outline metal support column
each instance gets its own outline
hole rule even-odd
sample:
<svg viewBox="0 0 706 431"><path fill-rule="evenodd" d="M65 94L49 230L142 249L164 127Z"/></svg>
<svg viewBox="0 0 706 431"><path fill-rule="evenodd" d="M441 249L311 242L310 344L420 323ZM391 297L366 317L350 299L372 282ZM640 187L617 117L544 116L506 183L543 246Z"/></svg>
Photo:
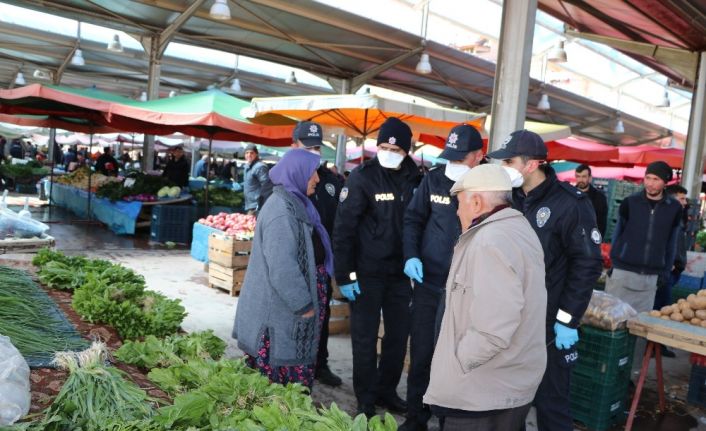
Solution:
<svg viewBox="0 0 706 431"><path fill-rule="evenodd" d="M343 134L339 134L337 138L336 155L335 164L338 170L339 174L343 175L345 170L346 156L346 147L347 137ZM349 94L351 87L351 81L345 78L342 82L341 90L341 94Z"/></svg>
<svg viewBox="0 0 706 431"><path fill-rule="evenodd" d="M706 51L699 54L699 64L695 90L693 94L689 126L685 153L682 185L686 188L690 199L698 199L701 191L704 165L704 149L706 146Z"/></svg>
<svg viewBox="0 0 706 431"><path fill-rule="evenodd" d="M156 36L151 38L149 43L150 47L149 53L150 57L149 62L149 69L147 93L148 100L154 100L159 98L159 86L161 71L161 57L159 54L159 46L160 38ZM155 140L153 135L144 135L143 151L142 170L146 172L154 169L154 144Z"/></svg>
<svg viewBox="0 0 706 431"><path fill-rule="evenodd" d="M496 67L492 105L492 123L490 133L490 150L500 149L504 140L511 132L523 128L525 118L529 84L529 75L536 13L537 9L537 0L528 0L524 1L504 1L503 8L498 58Z"/></svg>

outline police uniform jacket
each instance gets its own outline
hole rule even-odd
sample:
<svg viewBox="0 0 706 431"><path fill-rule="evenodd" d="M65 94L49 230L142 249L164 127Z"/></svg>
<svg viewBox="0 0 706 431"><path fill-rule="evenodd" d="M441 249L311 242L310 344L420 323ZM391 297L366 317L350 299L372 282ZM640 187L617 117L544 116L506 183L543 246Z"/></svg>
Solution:
<svg viewBox="0 0 706 431"><path fill-rule="evenodd" d="M399 170L384 169L376 158L365 162L351 173L341 193L334 228L333 242L336 280L339 285L351 283L350 273L355 272L357 276L396 277L403 277L402 229L404 213L421 178L418 168L411 158L405 157Z"/></svg>
<svg viewBox="0 0 706 431"><path fill-rule="evenodd" d="M556 321L573 328L577 327L589 303L594 285L602 270L600 246L602 239L597 227L595 215L590 199L583 193L569 184L558 180L554 171L550 166L543 166L547 179L526 195L521 187L513 191L513 206L524 214L536 232L543 247L546 276L546 284L548 301L547 312L547 324L550 328Z"/></svg>
<svg viewBox="0 0 706 431"><path fill-rule="evenodd" d="M405 261L415 257L422 260L425 284L437 287L441 290L445 284L448 276L454 246L461 233L460 222L457 215L458 199L449 195L454 182L445 175L444 165L430 171L422 180L405 213L403 237L404 257Z"/></svg>
<svg viewBox="0 0 706 431"><path fill-rule="evenodd" d="M335 217L341 190L344 183L342 178L323 165L316 169L319 177L319 182L316 187L314 195L310 197L320 216L322 224L327 231L330 237L332 237Z"/></svg>

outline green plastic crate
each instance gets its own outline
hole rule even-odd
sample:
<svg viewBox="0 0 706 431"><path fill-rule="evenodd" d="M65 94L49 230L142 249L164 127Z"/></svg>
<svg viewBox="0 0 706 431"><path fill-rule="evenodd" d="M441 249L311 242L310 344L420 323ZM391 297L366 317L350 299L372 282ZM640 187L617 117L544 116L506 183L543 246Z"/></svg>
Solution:
<svg viewBox="0 0 706 431"><path fill-rule="evenodd" d="M608 331L584 325L580 329L581 333L577 344L577 348L580 357L601 361L619 361L627 355L631 355L634 349L635 337L629 333L626 329L614 331Z"/></svg>
<svg viewBox="0 0 706 431"><path fill-rule="evenodd" d="M676 303L679 299L686 298L691 294L696 294L699 289L695 289L692 287L687 287L682 285L676 284L678 285L673 286L671 292L671 299L672 303Z"/></svg>
<svg viewBox="0 0 706 431"><path fill-rule="evenodd" d="M580 422L589 429L595 431L604 431L615 425L625 421L627 406L628 384L629 378L620 384L612 384L602 385L589 378L574 374L571 383L571 398L570 403L573 420Z"/></svg>
<svg viewBox="0 0 706 431"><path fill-rule="evenodd" d="M573 369L573 376L587 378L597 383L605 385L619 385L624 383L629 380L633 361L633 349L628 353L610 358L597 358L586 355L579 349L578 359Z"/></svg>

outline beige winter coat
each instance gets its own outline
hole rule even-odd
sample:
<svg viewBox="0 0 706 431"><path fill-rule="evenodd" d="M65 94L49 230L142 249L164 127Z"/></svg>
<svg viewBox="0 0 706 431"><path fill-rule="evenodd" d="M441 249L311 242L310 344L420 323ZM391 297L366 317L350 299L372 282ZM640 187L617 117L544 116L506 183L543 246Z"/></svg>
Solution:
<svg viewBox="0 0 706 431"><path fill-rule="evenodd" d="M481 223L462 234L455 248L446 289L446 309L432 362L430 383L423 401L427 404L468 411L484 411L519 407L531 402L545 371L546 361L545 329L546 297L543 251L535 232L520 212L507 208L492 215Z"/></svg>

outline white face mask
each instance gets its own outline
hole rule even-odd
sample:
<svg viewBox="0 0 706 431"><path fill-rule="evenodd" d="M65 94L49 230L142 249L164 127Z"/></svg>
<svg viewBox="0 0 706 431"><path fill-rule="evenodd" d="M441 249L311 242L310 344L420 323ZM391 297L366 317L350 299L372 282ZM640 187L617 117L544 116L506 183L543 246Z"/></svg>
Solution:
<svg viewBox="0 0 706 431"><path fill-rule="evenodd" d="M379 149L377 155L378 160L382 167L390 169L397 169L402 162L405 156L391 151Z"/></svg>
<svg viewBox="0 0 706 431"><path fill-rule="evenodd" d="M446 164L445 173L446 177L455 182L460 180L463 175L470 170L470 167L462 163L452 163L450 162Z"/></svg>
<svg viewBox="0 0 706 431"><path fill-rule="evenodd" d="M321 156L321 152L319 148L309 147L311 148L305 148L307 151L318 156Z"/></svg>
<svg viewBox="0 0 706 431"><path fill-rule="evenodd" d="M524 179L522 175L519 171L514 168L506 166L504 166L504 168L510 177L512 185L513 188L517 188L522 186L524 181Z"/></svg>

